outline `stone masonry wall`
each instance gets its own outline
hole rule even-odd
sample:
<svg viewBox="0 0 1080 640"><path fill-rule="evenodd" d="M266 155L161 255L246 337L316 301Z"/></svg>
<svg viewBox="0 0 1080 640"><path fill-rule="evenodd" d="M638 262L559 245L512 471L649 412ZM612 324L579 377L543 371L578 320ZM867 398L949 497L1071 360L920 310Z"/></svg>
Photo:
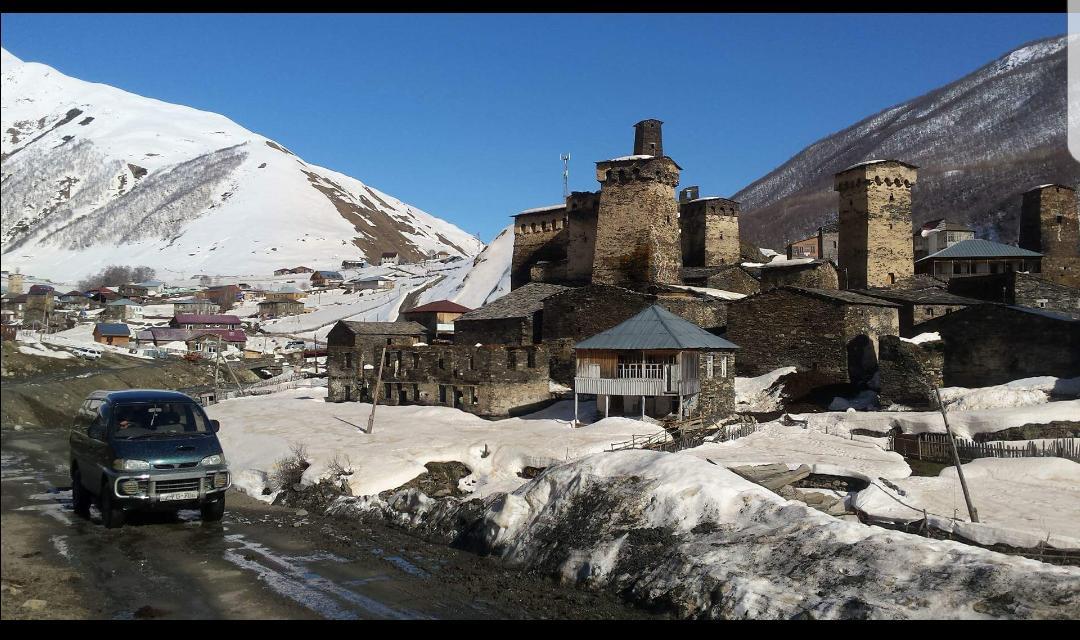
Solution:
<svg viewBox="0 0 1080 640"><path fill-rule="evenodd" d="M881 336L879 340L879 362L881 377L880 399L883 405L895 403L915 408L929 408L937 405L931 386L943 387L944 350L944 342L938 341L914 344L900 340L898 336Z"/></svg>
<svg viewBox="0 0 1080 640"><path fill-rule="evenodd" d="M835 187L839 194L839 242L838 253L841 286L848 289L887 286L914 273L911 212L911 189L916 180L916 170L895 161L861 165L836 175Z"/></svg>
<svg viewBox="0 0 1080 640"><path fill-rule="evenodd" d="M679 218L681 234L681 246L683 254L683 265L688 267L717 266L723 264L737 264L740 260L739 223L738 216L740 203L722 198L704 198L679 204L680 213Z"/></svg>
<svg viewBox="0 0 1080 640"><path fill-rule="evenodd" d="M530 281L530 268L538 261L558 261L566 258L567 254L568 232L565 207L540 212L515 216L514 237L514 246L511 269L511 289L521 286Z"/></svg>
<svg viewBox="0 0 1080 640"><path fill-rule="evenodd" d="M1018 246L1044 254L1041 265L1042 277L1060 284L1080 288L1080 218L1078 218L1076 194L1074 190L1060 185L1049 185L1029 191L1023 195Z"/></svg>
<svg viewBox="0 0 1080 640"><path fill-rule="evenodd" d="M670 158L662 157L636 160L597 162L597 178L601 183L601 190L592 274L592 282L604 284L618 284L634 282L657 282L678 284L680 280L681 258L678 205L675 199L674 187L678 184L679 169Z"/></svg>
<svg viewBox="0 0 1080 640"><path fill-rule="evenodd" d="M734 353L722 351L700 352L699 361L699 377L701 388L694 414L717 419L731 415L735 410L735 392L734 383L736 367ZM712 358L711 373L708 362Z"/></svg>
<svg viewBox="0 0 1080 640"><path fill-rule="evenodd" d="M1050 281L1045 278L1045 274L1038 275L1018 272L951 278L948 283L949 292L958 295L993 302L1000 302L1069 313L1080 313L1080 288L1072 287Z"/></svg>
<svg viewBox="0 0 1080 640"><path fill-rule="evenodd" d="M591 281L596 235L597 217L600 197L599 192L573 192L567 200L568 225L566 279L568 282L587 283Z"/></svg>
<svg viewBox="0 0 1080 640"><path fill-rule="evenodd" d="M479 343L484 345L497 344L524 345L533 343L533 320L530 316L522 318L506 318L465 320L458 318L455 322L455 331L454 340L455 344L469 346Z"/></svg>
<svg viewBox="0 0 1080 640"><path fill-rule="evenodd" d="M830 262L823 262L818 264L810 264L803 266L779 267L760 268L761 275L760 286L763 291L783 286L797 286L801 287L836 290L840 287L836 267Z"/></svg>

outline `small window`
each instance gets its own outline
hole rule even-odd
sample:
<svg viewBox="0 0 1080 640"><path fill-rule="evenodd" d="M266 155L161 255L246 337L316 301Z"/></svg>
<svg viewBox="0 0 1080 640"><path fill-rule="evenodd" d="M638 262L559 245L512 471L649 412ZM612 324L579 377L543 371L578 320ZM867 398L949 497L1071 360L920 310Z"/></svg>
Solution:
<svg viewBox="0 0 1080 640"><path fill-rule="evenodd" d="M507 353L507 369L515 369L517 365L517 353L510 349Z"/></svg>
<svg viewBox="0 0 1080 640"><path fill-rule="evenodd" d="M712 379L714 375L714 358L713 354L708 354L706 357L706 379Z"/></svg>
<svg viewBox="0 0 1080 640"><path fill-rule="evenodd" d="M346 352L344 355L345 369L352 369L352 353Z"/></svg>
<svg viewBox="0 0 1080 640"><path fill-rule="evenodd" d="M538 232L538 227L537 223L533 222L532 224L531 222L531 231L534 233Z"/></svg>
<svg viewBox="0 0 1080 640"><path fill-rule="evenodd" d="M726 356L720 356L721 368L721 377L726 378L728 374L727 373L727 360Z"/></svg>
<svg viewBox="0 0 1080 640"><path fill-rule="evenodd" d="M531 349L527 351L527 368L536 368L536 355L535 350Z"/></svg>
<svg viewBox="0 0 1080 640"><path fill-rule="evenodd" d="M441 370L445 370L446 367L444 358L441 355L438 359L438 368Z"/></svg>
<svg viewBox="0 0 1080 640"><path fill-rule="evenodd" d="M927 310L927 312L928 316L933 317L934 315L934 309L931 307L930 306Z"/></svg>
<svg viewBox="0 0 1080 640"><path fill-rule="evenodd" d="M521 224L520 229L520 233L524 234L528 233L528 228L526 224Z"/></svg>
<svg viewBox="0 0 1080 640"><path fill-rule="evenodd" d="M1057 224L1061 224L1063 221L1063 216L1061 215L1056 215L1056 222Z"/></svg>

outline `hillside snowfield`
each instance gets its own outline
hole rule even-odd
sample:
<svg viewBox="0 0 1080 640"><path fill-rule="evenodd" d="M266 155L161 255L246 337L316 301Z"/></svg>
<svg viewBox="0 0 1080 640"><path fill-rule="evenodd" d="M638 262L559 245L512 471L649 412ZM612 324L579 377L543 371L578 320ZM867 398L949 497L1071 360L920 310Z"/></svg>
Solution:
<svg viewBox="0 0 1080 640"><path fill-rule="evenodd" d="M224 116L139 96L108 86L71 78L43 64L24 62L2 49L0 117L2 164L2 250L5 269L17 268L37 276L70 281L110 264L151 265L166 280L202 273L220 275L268 273L279 267L306 264L315 268L332 268L346 258L377 259L383 251L397 251L410 262L438 249L472 259L484 244L455 226L347 176L303 161L280 144L244 129Z"/></svg>

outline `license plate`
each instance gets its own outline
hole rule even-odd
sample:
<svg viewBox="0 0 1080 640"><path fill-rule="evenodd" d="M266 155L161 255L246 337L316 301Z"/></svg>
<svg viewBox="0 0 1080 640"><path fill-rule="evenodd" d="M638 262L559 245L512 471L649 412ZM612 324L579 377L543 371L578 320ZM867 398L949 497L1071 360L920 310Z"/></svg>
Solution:
<svg viewBox="0 0 1080 640"><path fill-rule="evenodd" d="M165 501L188 500L197 499L199 494L198 491L186 491L184 492L177 492L164 494L160 494L158 497L160 501Z"/></svg>

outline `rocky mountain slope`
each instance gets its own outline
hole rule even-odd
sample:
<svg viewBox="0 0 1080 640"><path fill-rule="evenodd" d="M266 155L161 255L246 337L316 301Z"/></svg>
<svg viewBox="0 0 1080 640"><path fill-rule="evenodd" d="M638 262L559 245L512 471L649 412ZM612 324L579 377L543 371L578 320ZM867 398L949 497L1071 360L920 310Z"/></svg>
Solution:
<svg viewBox="0 0 1080 640"><path fill-rule="evenodd" d="M150 264L165 279L200 273L217 274L265 273L280 267L306 264L315 268L332 268L344 258L378 258L383 251L396 251L411 261L439 249L470 258L480 252L484 244L457 227L345 175L307 163L276 142L242 128L224 116L142 97L112 87L71 78L43 64L23 62L3 49L0 156L2 160L2 251L5 268L62 280L74 280L107 264Z"/></svg>
<svg viewBox="0 0 1080 640"><path fill-rule="evenodd" d="M848 166L870 159L899 159L919 166L918 181L913 192L913 218L916 225L937 217L970 224L981 237L1015 244L1022 192L1043 183L1060 183L1076 187L1080 180L1080 166L1067 151L1066 36L1030 42L951 84L886 110L811 145L774 170L734 195L743 205L742 232L746 238L758 245L780 249L784 244L806 236L835 217L837 196L833 189L833 174Z"/></svg>

